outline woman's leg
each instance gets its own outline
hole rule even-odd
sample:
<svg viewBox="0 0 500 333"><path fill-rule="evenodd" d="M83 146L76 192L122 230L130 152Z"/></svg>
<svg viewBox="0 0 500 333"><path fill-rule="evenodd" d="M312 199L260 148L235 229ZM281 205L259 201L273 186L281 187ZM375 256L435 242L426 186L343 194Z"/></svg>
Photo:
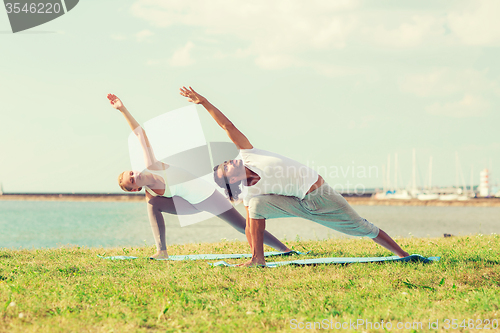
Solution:
<svg viewBox="0 0 500 333"><path fill-rule="evenodd" d="M185 200L179 197L175 197L175 206L172 198L157 196L158 197L146 198L148 215L158 252L166 251L165 222L162 213L163 212L176 215L186 215L195 214L199 212L195 207Z"/></svg>
<svg viewBox="0 0 500 333"><path fill-rule="evenodd" d="M197 210L206 211L218 216L220 218L229 224L239 232L245 234L246 220L229 202L224 196L217 191L215 191L210 197L200 203L193 205ZM286 245L281 242L269 232L265 231L264 234L264 244L274 248L278 251L286 252L291 250Z"/></svg>
<svg viewBox="0 0 500 333"><path fill-rule="evenodd" d="M387 234L383 231L384 230L379 229L379 233L377 237L372 239L374 240L373 241L387 249L402 258L406 257L410 255L405 251Z"/></svg>

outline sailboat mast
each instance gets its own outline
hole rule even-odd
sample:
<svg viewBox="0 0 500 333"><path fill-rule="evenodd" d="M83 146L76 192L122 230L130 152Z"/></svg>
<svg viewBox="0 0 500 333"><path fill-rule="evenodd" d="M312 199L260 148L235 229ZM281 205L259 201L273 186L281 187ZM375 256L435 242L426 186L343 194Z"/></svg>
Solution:
<svg viewBox="0 0 500 333"><path fill-rule="evenodd" d="M466 184L464 174L459 160L458 160L458 164L460 173L460 177L462 182L462 194L464 195L466 192ZM458 154L457 157L458 158Z"/></svg>
<svg viewBox="0 0 500 333"><path fill-rule="evenodd" d="M384 194L387 193L387 189L386 174L385 165L382 165L382 174L383 188L383 192Z"/></svg>
<svg viewBox="0 0 500 333"><path fill-rule="evenodd" d="M395 153L395 157L394 165L395 163L394 170L394 174L395 172L394 179L394 185L396 192L398 189L398 157L397 153Z"/></svg>
<svg viewBox="0 0 500 333"><path fill-rule="evenodd" d="M432 158L433 160L432 156L430 156L429 167L429 185L428 183L429 191L432 187Z"/></svg>
<svg viewBox="0 0 500 333"><path fill-rule="evenodd" d="M387 184L388 190L391 190L390 175L390 154L388 155L387 172Z"/></svg>
<svg viewBox="0 0 500 333"><path fill-rule="evenodd" d="M416 151L414 147L413 151L412 166L412 190L415 191L416 191Z"/></svg>
<svg viewBox="0 0 500 333"><path fill-rule="evenodd" d="M473 166L471 166L471 171L470 186L470 191L472 197L474 193L473 188Z"/></svg>

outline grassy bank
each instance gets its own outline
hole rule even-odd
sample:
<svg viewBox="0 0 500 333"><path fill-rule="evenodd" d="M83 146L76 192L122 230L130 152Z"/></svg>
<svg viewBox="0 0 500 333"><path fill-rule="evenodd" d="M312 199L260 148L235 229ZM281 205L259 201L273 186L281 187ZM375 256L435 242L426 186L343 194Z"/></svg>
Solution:
<svg viewBox="0 0 500 333"><path fill-rule="evenodd" d="M406 263L327 265L312 267L283 267L270 269L210 267L205 261L165 262L140 259L125 261L110 261L97 258L97 254L147 256L154 252L152 247L113 249L64 248L45 250L0 250L0 332L7 332L199 332L302 331L298 327L311 327L315 321L329 326L328 332L349 321L366 320L355 331L383 331L377 325L391 323L393 331L428 331L429 322L438 322L439 331L469 331L461 327L446 330L446 319L458 319L457 325L463 325L463 320L474 319L473 325L486 327L485 319L500 319L500 236L477 236L433 239L399 238L399 243L410 253L443 257L434 264ZM310 255L301 257L386 256L391 254L367 239L344 239L339 240L288 242L294 249L311 251ZM248 246L241 242L222 242L213 244L170 246L170 254L208 253L246 253ZM413 325L412 329L397 329L398 323ZM341 331L354 331L345 324ZM317 327L305 331L326 331Z"/></svg>

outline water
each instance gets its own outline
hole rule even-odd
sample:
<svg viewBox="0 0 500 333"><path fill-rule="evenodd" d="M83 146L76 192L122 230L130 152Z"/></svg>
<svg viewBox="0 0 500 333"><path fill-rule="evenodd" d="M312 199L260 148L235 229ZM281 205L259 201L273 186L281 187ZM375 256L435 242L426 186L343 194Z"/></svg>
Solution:
<svg viewBox="0 0 500 333"><path fill-rule="evenodd" d="M154 242L147 215L145 203L114 202L20 201L0 201L0 248L53 248L61 246L111 247L153 245ZM498 233L500 229L500 207L437 207L415 206L353 206L358 213L384 230L392 236L401 237L442 237L443 233L449 233L455 235L485 234ZM222 221L215 218L187 227L180 227L177 217L164 213L167 229L167 244L215 242L225 239L246 241L245 235L239 233ZM348 237L311 221L294 218L271 220L267 221L267 229L280 239L296 240L298 235L301 239L318 239Z"/></svg>

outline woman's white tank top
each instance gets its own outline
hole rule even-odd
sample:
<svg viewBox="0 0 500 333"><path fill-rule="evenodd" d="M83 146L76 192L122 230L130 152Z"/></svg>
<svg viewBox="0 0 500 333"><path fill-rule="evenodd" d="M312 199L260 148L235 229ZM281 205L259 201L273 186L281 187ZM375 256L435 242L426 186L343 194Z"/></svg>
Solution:
<svg viewBox="0 0 500 333"><path fill-rule="evenodd" d="M215 185L211 184L205 180L196 177L188 171L172 165L169 165L166 170L156 170L146 169L150 172L163 178L165 185L165 193L161 196L168 197L177 196L181 197L192 204L197 204L205 200L213 194L216 189ZM145 185L145 190L153 196L159 196L158 194Z"/></svg>

